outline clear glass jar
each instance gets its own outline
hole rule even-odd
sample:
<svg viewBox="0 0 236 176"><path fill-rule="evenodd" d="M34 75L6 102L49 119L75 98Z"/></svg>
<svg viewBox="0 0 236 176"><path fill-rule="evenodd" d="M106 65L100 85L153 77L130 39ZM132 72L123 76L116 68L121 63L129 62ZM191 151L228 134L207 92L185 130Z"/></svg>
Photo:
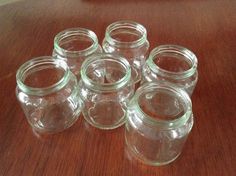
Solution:
<svg viewBox="0 0 236 176"><path fill-rule="evenodd" d="M197 64L197 57L191 51L186 48L176 45L162 45L153 49L150 54L143 68L143 75L142 84L146 82L155 82L166 81L174 84L179 87L183 89L191 96L196 85L198 79Z"/></svg>
<svg viewBox="0 0 236 176"><path fill-rule="evenodd" d="M79 92L77 80L75 76L71 73L67 65L63 60L55 59L49 56L42 56L28 61L21 66L18 70L16 76L17 84L16 91L16 95L19 101L29 123L33 129L38 132L45 132L52 133L61 131L69 127L74 124L78 117L80 113L82 108L82 104L81 99L79 96Z"/></svg>
<svg viewBox="0 0 236 176"><path fill-rule="evenodd" d="M193 125L193 118L191 101L187 93L183 90L167 83L155 84L157 83L150 83L142 86L138 89L129 104L127 112L127 116L125 136L126 140L127 148L130 154L134 156L144 163L157 166L167 164L175 160L179 156L189 133Z"/></svg>
<svg viewBox="0 0 236 176"><path fill-rule="evenodd" d="M130 66L127 60L117 55L111 54L100 54L94 55L86 60L82 65L81 74L81 79L79 85L82 99L84 103L84 107L82 111L85 119L91 125L101 129L113 129L118 127L124 124L125 120L125 114L129 100L130 100L134 93L134 86L133 82L131 78L131 71Z"/></svg>
<svg viewBox="0 0 236 176"><path fill-rule="evenodd" d="M144 26L138 23L131 21L117 21L117 22L110 24L106 29L105 37L102 44L103 50L107 53L115 53L121 55L126 58L129 62L131 66L132 76L133 81L134 79L135 84L139 82L141 79L141 71L146 59L148 52L149 47L149 43L147 39L147 34L146 30Z"/></svg>
<svg viewBox="0 0 236 176"><path fill-rule="evenodd" d="M80 79L80 69L83 61L88 57L96 53L101 53L102 49L100 45L98 44L98 40L96 34L92 31L87 29L81 28L70 28L72 29L67 29L57 34L54 39L54 46L53 55L55 58L62 59L68 64L73 74L75 74L78 80Z"/></svg>

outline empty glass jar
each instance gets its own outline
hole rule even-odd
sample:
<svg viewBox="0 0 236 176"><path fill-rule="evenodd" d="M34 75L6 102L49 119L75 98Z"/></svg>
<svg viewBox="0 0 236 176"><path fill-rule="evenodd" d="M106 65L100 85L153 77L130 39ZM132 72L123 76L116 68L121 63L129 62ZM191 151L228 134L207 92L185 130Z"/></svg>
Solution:
<svg viewBox="0 0 236 176"><path fill-rule="evenodd" d="M17 84L16 91L16 95L19 101L29 123L34 130L38 132L45 132L52 133L61 131L69 127L74 124L78 117L80 113L82 108L82 104L81 100L79 96L79 92L77 80L75 76L71 73L67 65L63 60L55 59L51 57L47 56L43 56L28 61L21 66L18 70L16 76Z"/></svg>
<svg viewBox="0 0 236 176"><path fill-rule="evenodd" d="M186 48L180 46L174 45L162 45L153 49L150 54L148 59L145 64L143 70L143 76L142 83L149 82L159 82L164 81L172 83L179 87L183 89L191 96L192 94L198 79L197 64L197 59L195 55L191 51Z"/></svg>
<svg viewBox="0 0 236 176"><path fill-rule="evenodd" d="M80 77L80 69L83 61L88 57L95 53L101 53L102 49L100 45L98 44L98 40L96 35L94 32L87 29L81 28L72 28L63 31L57 34L54 39L54 46L53 55L55 58L62 59L69 65L70 69L76 76L79 81Z"/></svg>
<svg viewBox="0 0 236 176"><path fill-rule="evenodd" d="M132 78L136 84L137 83L141 80L141 71L146 59L148 53L149 43L147 39L147 34L146 30L144 26L138 23L131 21L118 21L116 22L111 24L107 27L104 40L102 46L103 46L103 50L108 53L115 53L121 55L127 59L131 65L132 77Z"/></svg>
<svg viewBox="0 0 236 176"><path fill-rule="evenodd" d="M127 116L125 136L126 140L127 148L130 154L134 156L144 163L157 166L167 164L175 160L179 156L189 133L193 125L193 118L191 101L187 93L183 90L168 83L161 83L157 84L153 83L149 83L142 86L138 89L129 104L127 112Z"/></svg>
<svg viewBox="0 0 236 176"><path fill-rule="evenodd" d="M117 55L111 54L98 54L92 56L86 60L82 65L81 74L81 79L79 85L82 99L84 103L84 107L82 111L85 119L88 123L98 128L103 129L113 129L118 127L125 123L125 115L128 103L134 93L134 85L131 78L131 71L130 66L127 60Z"/></svg>

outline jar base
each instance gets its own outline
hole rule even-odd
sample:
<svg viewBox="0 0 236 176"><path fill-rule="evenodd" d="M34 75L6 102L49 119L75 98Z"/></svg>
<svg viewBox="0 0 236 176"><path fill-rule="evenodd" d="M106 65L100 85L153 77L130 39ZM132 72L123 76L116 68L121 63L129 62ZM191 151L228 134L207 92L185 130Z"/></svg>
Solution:
<svg viewBox="0 0 236 176"><path fill-rule="evenodd" d="M125 111L122 107L121 103L113 100L104 100L94 104L93 107L86 109L83 110L83 115L86 121L93 126L100 129L114 129L119 127L125 123Z"/></svg>
<svg viewBox="0 0 236 176"><path fill-rule="evenodd" d="M78 120L79 116L78 114L77 116L75 116L71 122L67 124L62 128L54 129L46 129L41 127L37 125L37 127L32 125L33 124L30 124L34 133L43 134L53 134L61 132L69 128Z"/></svg>
<svg viewBox="0 0 236 176"><path fill-rule="evenodd" d="M144 158L140 156L140 154L132 149L129 145L126 138L125 137L126 142L125 143L126 150L130 157L133 158L146 165L155 166L163 166L169 164L173 162L178 158L181 153L181 152L173 158L170 160L163 162L153 161L146 159L144 159Z"/></svg>
<svg viewBox="0 0 236 176"><path fill-rule="evenodd" d="M87 122L92 126L99 129L104 130L110 130L118 128L122 126L123 124L124 126L125 120L125 119L121 122L115 125L109 126L104 126L99 124L93 123L89 120L84 117L84 118L86 121Z"/></svg>

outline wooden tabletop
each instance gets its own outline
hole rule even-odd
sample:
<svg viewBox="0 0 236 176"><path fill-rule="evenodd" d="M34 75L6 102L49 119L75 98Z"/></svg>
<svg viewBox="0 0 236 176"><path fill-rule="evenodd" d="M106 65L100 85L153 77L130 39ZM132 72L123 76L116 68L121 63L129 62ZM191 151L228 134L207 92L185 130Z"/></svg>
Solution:
<svg viewBox="0 0 236 176"><path fill-rule="evenodd" d="M139 176L143 175L174 176L236 176L236 102L236 0L121 0L42 0L38 1L32 0L2 0L0 4L0 98L0 175L16 176L21 175L52 176L57 175L120 176ZM151 49L161 44L177 44L187 47L197 55L199 63L198 67L199 75L199 80L192 98L195 124L181 155L178 159L169 165L158 167L147 166L130 157L126 150L124 143L124 127L109 131L104 131L96 129L87 124L81 115L75 125L63 132L54 135L40 136L34 133L29 126L16 98L15 93L16 82L15 77L16 71L21 64L34 57L51 54L53 46L53 38L59 32L67 28L76 27L83 27L93 30L98 36L100 44L104 36L105 29L110 23L122 19L127 19L136 21L144 25L147 29Z"/></svg>

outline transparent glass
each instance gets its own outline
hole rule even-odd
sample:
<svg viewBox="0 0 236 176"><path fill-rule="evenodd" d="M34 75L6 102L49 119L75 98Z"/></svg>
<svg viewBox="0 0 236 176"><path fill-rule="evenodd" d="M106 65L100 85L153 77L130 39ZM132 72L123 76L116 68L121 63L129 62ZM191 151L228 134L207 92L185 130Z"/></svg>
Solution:
<svg viewBox="0 0 236 176"><path fill-rule="evenodd" d="M117 21L117 22L110 24L106 29L105 37L102 44L103 50L107 53L115 53L121 55L127 59L131 66L132 76L133 81L138 84L141 79L141 71L146 59L148 52L149 47L149 43L147 39L147 33L145 27L138 23L131 21Z"/></svg>
<svg viewBox="0 0 236 176"><path fill-rule="evenodd" d="M69 127L74 124L78 117L80 113L82 108L82 104L81 99L79 96L79 92L77 80L75 76L71 73L67 65L64 61L53 58L49 56L42 56L28 61L21 66L18 70L16 76L17 84L16 91L16 95L19 101L27 119L34 131L41 132L53 133L61 131Z"/></svg>
<svg viewBox="0 0 236 176"><path fill-rule="evenodd" d="M80 79L80 71L82 63L86 58L96 53L101 53L102 49L100 45L98 44L98 40L96 35L94 32L87 29L81 28L70 28L72 29L67 29L57 34L54 39L54 46L53 55L55 58L62 59L67 63L71 70L73 74L75 74L78 80Z"/></svg>
<svg viewBox="0 0 236 176"><path fill-rule="evenodd" d="M134 86L133 82L131 78L131 71L130 66L127 60L117 55L111 54L97 54L89 58L82 64L81 75L81 80L79 84L81 92L81 96L84 103L84 107L82 111L85 119L91 125L101 129L113 129L119 127L125 123L125 114L129 100L130 100L134 93Z"/></svg>
<svg viewBox="0 0 236 176"><path fill-rule="evenodd" d="M146 82L156 82L158 83L164 81L169 82L183 89L191 96L193 92L196 85L198 79L197 64L197 59L195 55L191 51L186 48L180 46L174 45L162 45L153 49L150 54L143 68L142 84Z"/></svg>
<svg viewBox="0 0 236 176"><path fill-rule="evenodd" d="M135 156L139 160L149 165L155 165L157 166L167 164L175 160L180 154L189 133L193 125L193 118L191 101L188 95L185 91L167 83L156 84L154 83L150 83L142 86L138 89L129 104L127 111L127 116L125 136L127 149L131 155Z"/></svg>

